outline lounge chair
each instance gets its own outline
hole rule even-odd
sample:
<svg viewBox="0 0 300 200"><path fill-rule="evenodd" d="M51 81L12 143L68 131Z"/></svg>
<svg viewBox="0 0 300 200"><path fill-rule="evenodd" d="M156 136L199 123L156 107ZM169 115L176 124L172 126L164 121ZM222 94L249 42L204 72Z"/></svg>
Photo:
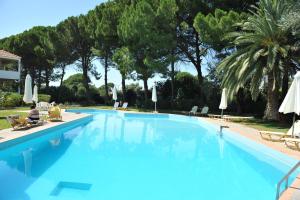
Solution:
<svg viewBox="0 0 300 200"><path fill-rule="evenodd" d="M12 126L13 130L16 130L28 128L30 127L30 125L25 117L21 117L18 115L10 115L12 116L7 116L7 120L10 124Z"/></svg>
<svg viewBox="0 0 300 200"><path fill-rule="evenodd" d="M113 108L115 111L119 106L119 102L115 102Z"/></svg>
<svg viewBox="0 0 300 200"><path fill-rule="evenodd" d="M278 132L264 131L259 131L260 134L263 140L264 139L270 141L276 142L280 142L284 141L285 138L293 136L292 135L292 131L293 127L291 127L288 131L287 133ZM299 135L300 131L300 120L299 120L295 122L294 127L294 135Z"/></svg>
<svg viewBox="0 0 300 200"><path fill-rule="evenodd" d="M51 121L62 121L61 109L57 106L56 106L54 107L53 107L49 110L48 115L48 120Z"/></svg>
<svg viewBox="0 0 300 200"><path fill-rule="evenodd" d="M122 105L123 106L118 109L122 110L127 110L128 104L128 102L124 102Z"/></svg>
<svg viewBox="0 0 300 200"><path fill-rule="evenodd" d="M189 110L189 115L194 114L192 115L196 115L197 109L198 111L198 106L193 106L191 110L190 112Z"/></svg>
<svg viewBox="0 0 300 200"><path fill-rule="evenodd" d="M37 126L43 125L44 121L42 120L31 120L27 118L23 117L21 117L18 115L12 115L7 117L7 121L9 122L13 129L14 130L18 130L30 128Z"/></svg>
<svg viewBox="0 0 300 200"><path fill-rule="evenodd" d="M300 139L298 138L285 138L283 139L284 141L286 146L289 148L300 151Z"/></svg>
<svg viewBox="0 0 300 200"><path fill-rule="evenodd" d="M205 116L207 116L208 115L209 107L205 106L206 107L203 107L200 113L200 115Z"/></svg>

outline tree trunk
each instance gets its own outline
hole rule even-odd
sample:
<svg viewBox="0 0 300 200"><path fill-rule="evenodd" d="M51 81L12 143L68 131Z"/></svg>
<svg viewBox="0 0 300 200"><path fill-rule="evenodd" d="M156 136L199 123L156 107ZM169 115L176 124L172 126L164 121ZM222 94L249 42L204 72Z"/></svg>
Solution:
<svg viewBox="0 0 300 200"><path fill-rule="evenodd" d="M82 56L82 62L83 78L83 84L86 90L87 98L88 100L92 100L91 99L89 88L89 84L88 71L88 64L89 64L84 56L83 58Z"/></svg>
<svg viewBox="0 0 300 200"><path fill-rule="evenodd" d="M36 74L35 67L33 67L31 71L32 85L33 87L35 83L34 81L36 78Z"/></svg>
<svg viewBox="0 0 300 200"><path fill-rule="evenodd" d="M63 65L61 66L62 70L62 73L60 78L60 82L59 91L58 99L61 99L61 95L63 94L63 90L62 85L63 87L63 81L65 73L65 65Z"/></svg>
<svg viewBox="0 0 300 200"><path fill-rule="evenodd" d="M174 54L172 51L173 59L172 57L171 68L171 72L170 76L171 80L171 104L173 107L173 104L175 96L174 92L175 78L175 63L174 58Z"/></svg>
<svg viewBox="0 0 300 200"><path fill-rule="evenodd" d="M196 47L195 45L196 51L196 61L195 66L197 71L197 75L200 88L201 87L203 80L201 66L202 61L201 57L200 50L199 35L198 35L197 31L195 31L196 43Z"/></svg>
<svg viewBox="0 0 300 200"><path fill-rule="evenodd" d="M237 114L240 115L243 113L242 106L243 108L243 103L244 93L242 88L240 88L237 93L236 97L237 109Z"/></svg>
<svg viewBox="0 0 300 200"><path fill-rule="evenodd" d="M62 73L60 79L60 87L62 87L63 83L63 81L65 73L65 65L63 65L62 68Z"/></svg>
<svg viewBox="0 0 300 200"><path fill-rule="evenodd" d="M271 120L279 120L279 116L278 109L279 105L278 88L273 72L271 72L268 74L267 93L267 103L265 113L264 115L264 119Z"/></svg>
<svg viewBox="0 0 300 200"><path fill-rule="evenodd" d="M124 103L126 100L126 87L125 80L125 76L122 76L122 87L123 101Z"/></svg>
<svg viewBox="0 0 300 200"><path fill-rule="evenodd" d="M144 91L145 105L146 107L148 104L148 83L147 82L148 78L146 77L143 78L144 87Z"/></svg>
<svg viewBox="0 0 300 200"><path fill-rule="evenodd" d="M107 75L108 71L108 56L106 53L105 57L104 72L105 89L106 101L107 102L109 98L109 94L108 83Z"/></svg>
<svg viewBox="0 0 300 200"><path fill-rule="evenodd" d="M288 66L285 66L284 71L284 73L282 81L282 92L281 96L282 102L283 100L286 95L288 91L289 83L289 75Z"/></svg>
<svg viewBox="0 0 300 200"><path fill-rule="evenodd" d="M45 70L45 78L46 88L47 92L49 88L49 81L50 83L49 77L50 79L49 75L49 71L47 66Z"/></svg>
<svg viewBox="0 0 300 200"><path fill-rule="evenodd" d="M37 85L39 91L41 87L41 81L42 83L41 76L41 68L39 68L38 79L38 84Z"/></svg>

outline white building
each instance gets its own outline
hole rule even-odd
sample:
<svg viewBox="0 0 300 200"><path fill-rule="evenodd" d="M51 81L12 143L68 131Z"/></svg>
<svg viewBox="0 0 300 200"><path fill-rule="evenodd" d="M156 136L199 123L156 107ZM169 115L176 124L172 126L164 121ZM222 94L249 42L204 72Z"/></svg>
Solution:
<svg viewBox="0 0 300 200"><path fill-rule="evenodd" d="M6 51L2 50L0 50L0 81L14 80L20 82L21 78L21 57L18 56ZM19 93L20 91L20 85L19 87Z"/></svg>

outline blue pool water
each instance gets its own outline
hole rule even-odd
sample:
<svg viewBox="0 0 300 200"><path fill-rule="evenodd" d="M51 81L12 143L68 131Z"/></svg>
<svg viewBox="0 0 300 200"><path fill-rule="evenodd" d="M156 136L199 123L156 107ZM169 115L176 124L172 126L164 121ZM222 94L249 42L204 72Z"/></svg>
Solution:
<svg viewBox="0 0 300 200"><path fill-rule="evenodd" d="M2 150L0 150L0 200L145 200L254 200L275 200L276 184L295 162L293 159L243 138L236 134L225 131L222 138L217 133L217 127L192 117L161 114L126 114L122 112L108 111L81 110L94 116L90 119L53 129L39 137Z"/></svg>

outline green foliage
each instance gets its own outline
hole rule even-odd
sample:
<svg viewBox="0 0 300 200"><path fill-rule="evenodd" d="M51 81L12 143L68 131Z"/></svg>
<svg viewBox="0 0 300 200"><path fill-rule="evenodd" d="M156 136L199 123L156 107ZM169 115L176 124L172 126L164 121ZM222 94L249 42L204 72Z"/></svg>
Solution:
<svg viewBox="0 0 300 200"><path fill-rule="evenodd" d="M103 86L100 86L98 90L100 95L101 96L105 96L105 85L101 85ZM108 83L107 85L110 91L114 86L114 83Z"/></svg>
<svg viewBox="0 0 300 200"><path fill-rule="evenodd" d="M22 103L22 95L18 94L20 93L15 93L1 92L0 95L0 107L5 107L3 108L12 107L16 107L21 105Z"/></svg>
<svg viewBox="0 0 300 200"><path fill-rule="evenodd" d="M93 44L94 46L94 41L92 37L92 32L91 27L86 25L89 23L89 16L81 15L77 17L70 17L64 21L59 24L57 28L59 32L69 39L70 46L74 52L75 55L77 55L78 62L77 65L80 70L82 70L83 76L82 82L84 87L86 91L86 96L89 100L91 96L89 86L89 79L88 72L91 72L98 79L99 75L91 62L93 57L92 50Z"/></svg>
<svg viewBox="0 0 300 200"><path fill-rule="evenodd" d="M51 96L47 94L38 94L38 98L39 102L50 102L51 98Z"/></svg>
<svg viewBox="0 0 300 200"><path fill-rule="evenodd" d="M142 0L126 8L123 14L118 27L118 32L119 36L126 45L133 56L134 60L134 68L138 75L138 79L144 80L145 90L145 95L147 92L147 79L153 76L154 72L164 72L169 62L168 57L169 53L174 46L173 35L169 33L175 29L161 28L165 26L175 18L177 9L176 2L172 0L164 0L159 2L159 4L154 4L154 2L149 2L145 0ZM160 24L157 23L158 20Z"/></svg>
<svg viewBox="0 0 300 200"><path fill-rule="evenodd" d="M198 13L194 21L194 26L197 31L199 34L199 36L204 43L208 45L212 48L217 51L221 51L222 50L227 46L229 45L230 41L229 39L224 36L229 33L237 30L237 28L236 24L240 22L244 19L246 18L246 14L241 14L237 12L231 11L227 12L220 9L215 9L214 13L210 13L207 15L201 14L203 13Z"/></svg>
<svg viewBox="0 0 300 200"><path fill-rule="evenodd" d="M121 74L123 78L129 78L130 72L131 74L133 70L132 70L134 65L134 61L130 52L128 48L127 47L123 47L121 48L116 50L116 51L113 56L113 60L116 64L116 68L118 69Z"/></svg>
<svg viewBox="0 0 300 200"><path fill-rule="evenodd" d="M283 29L281 25L284 16L289 12L293 5L286 1L268 0L261 0L258 7L255 8L255 12L239 27L243 30L231 33L229 38L231 38L237 50L221 62L218 71L223 74L223 80L222 85L229 89L229 96L232 98L238 91L242 87L250 80L250 89L253 99L257 99L260 87L264 77L268 77L268 81L267 85L268 89L268 103L265 115L266 118L271 119L277 119L278 117L277 111L278 107L278 97L279 85L283 69L289 66L284 66L284 63L290 62L289 61L288 53L293 49L294 42L292 34L289 29Z"/></svg>

